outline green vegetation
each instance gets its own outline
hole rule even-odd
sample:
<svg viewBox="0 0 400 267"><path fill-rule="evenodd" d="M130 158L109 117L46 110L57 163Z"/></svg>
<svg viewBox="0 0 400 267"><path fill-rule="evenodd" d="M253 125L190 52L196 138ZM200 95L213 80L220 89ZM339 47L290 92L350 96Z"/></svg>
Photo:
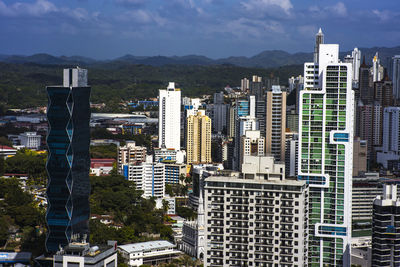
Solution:
<svg viewBox="0 0 400 267"><path fill-rule="evenodd" d="M97 64L87 67L89 72L89 83L92 87L91 102L96 103L106 103L106 107L103 112L114 112L123 111L119 103L123 100L140 99L152 97L156 97L160 88L164 88L170 80L177 82L184 96L199 96L203 94L210 94L222 90L226 85L239 86L241 78L256 75L266 77L279 76L282 84L286 84L289 77L301 74L303 70L303 65L287 66L271 69L241 67L230 65L212 65L208 66L190 65L167 65L159 67L144 65L139 65L117 62L112 62L101 64ZM58 85L62 83L62 69L69 66L58 65L18 64L0 63L0 112L4 112L5 108L19 108L34 107L47 104L45 87L51 85Z"/></svg>
<svg viewBox="0 0 400 267"><path fill-rule="evenodd" d="M90 220L90 227L91 233L90 240L94 243L103 243L109 240L117 240L119 244L145 241L160 238L172 240L172 229L168 226L164 225L165 215L163 209L155 209L155 203L154 199L146 199L142 197L142 191L136 190L134 183L125 179L121 176L114 174L113 175L101 177L91 177L91 191L90 202L92 214L106 215L111 215L115 223L121 227L119 228L105 225L97 220Z"/></svg>
<svg viewBox="0 0 400 267"><path fill-rule="evenodd" d="M46 177L47 179L47 174L45 168L47 157L47 153L40 153L26 149L22 149L17 151L16 155L12 157L7 158L4 163L4 173L22 174L26 174L29 178L31 183L39 185L45 185ZM1 166L0 169L1 172Z"/></svg>
<svg viewBox="0 0 400 267"><path fill-rule="evenodd" d="M29 193L22 190L17 179L11 179L0 178L0 247L4 247L7 249L12 249L17 248L30 251L35 255L39 255L44 252L44 244L45 234L43 233L45 222L45 213L44 209L37 207L34 203L32 197ZM12 237L11 233L16 233L16 237L21 237L20 241Z"/></svg>
<svg viewBox="0 0 400 267"><path fill-rule="evenodd" d="M114 144L111 144L107 145L103 145L91 146L90 149L90 157L93 158L112 158L117 159L117 146Z"/></svg>
<svg viewBox="0 0 400 267"><path fill-rule="evenodd" d="M96 128L91 131L91 139L110 139L117 140L123 143L120 145L122 145L128 140L132 140L136 142L136 145L141 146L145 146L148 148L152 147L151 146L151 136L149 135L144 134L132 135L131 133L119 134L114 135L111 132L104 128Z"/></svg>

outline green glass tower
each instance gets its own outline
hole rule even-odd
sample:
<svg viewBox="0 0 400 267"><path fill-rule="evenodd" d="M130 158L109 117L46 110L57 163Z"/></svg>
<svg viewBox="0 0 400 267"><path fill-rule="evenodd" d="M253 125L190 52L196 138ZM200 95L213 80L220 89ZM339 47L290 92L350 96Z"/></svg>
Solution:
<svg viewBox="0 0 400 267"><path fill-rule="evenodd" d="M351 222L351 200L353 149L354 93L352 89L352 68L351 63L343 63L339 61L339 46L335 44L323 44L323 36L321 30L317 35L317 53L312 63L304 63L304 90L300 92L299 141L299 159L298 170L299 180L305 180L309 185L309 207L308 266L350 266Z"/></svg>

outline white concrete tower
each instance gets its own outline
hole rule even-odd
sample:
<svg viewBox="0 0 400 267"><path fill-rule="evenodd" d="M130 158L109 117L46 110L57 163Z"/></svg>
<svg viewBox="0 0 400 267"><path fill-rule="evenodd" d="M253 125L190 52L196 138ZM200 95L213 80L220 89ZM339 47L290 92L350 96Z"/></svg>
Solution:
<svg viewBox="0 0 400 267"><path fill-rule="evenodd" d="M353 147L354 107L354 92L352 88L352 64L339 62L339 44L319 44L319 61L312 63L305 63L304 68L305 84L300 96L298 178L308 183L310 188L309 201L309 262L310 266L350 266L351 224L351 204Z"/></svg>
<svg viewBox="0 0 400 267"><path fill-rule="evenodd" d="M179 88L175 88L175 82L170 82L167 89L160 89L159 92L159 148L172 148L176 150L180 150L180 130L181 92Z"/></svg>

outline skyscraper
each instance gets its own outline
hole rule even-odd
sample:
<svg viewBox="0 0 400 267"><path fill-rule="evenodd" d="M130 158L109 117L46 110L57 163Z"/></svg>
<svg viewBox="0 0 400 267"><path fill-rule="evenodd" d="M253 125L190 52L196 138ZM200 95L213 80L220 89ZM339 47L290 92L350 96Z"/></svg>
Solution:
<svg viewBox="0 0 400 267"><path fill-rule="evenodd" d="M372 103L374 94L372 79L370 72L370 68L366 65L365 61L365 57L364 56L363 62L360 67L359 72L359 92L360 98L362 101L364 105L366 105Z"/></svg>
<svg viewBox="0 0 400 267"><path fill-rule="evenodd" d="M175 88L175 82L170 82L166 90L161 88L159 91L159 148L171 148L176 150L180 150L180 120L181 116L180 112L181 104L181 92L179 88Z"/></svg>
<svg viewBox="0 0 400 267"><path fill-rule="evenodd" d="M46 250L52 253L56 252L62 247L66 246L73 238L77 237L81 240L89 238L88 222L90 213L89 208L90 180L89 180L90 158L89 154L90 134L89 122L90 118L90 104L89 100L91 88L87 86L87 69L64 69L64 81L63 86L50 86L46 88L48 96L48 102L47 117L49 125L49 131L47 136L48 154L48 159L46 167L48 174L48 183L47 190L48 206L46 217L48 228L48 235L46 241Z"/></svg>
<svg viewBox="0 0 400 267"><path fill-rule="evenodd" d="M396 100L400 99L400 55L397 55L392 58L393 60L392 80L393 82L393 95Z"/></svg>
<svg viewBox="0 0 400 267"><path fill-rule="evenodd" d="M310 188L309 207L310 214L309 218L309 266L350 266L351 220L351 197L352 175L354 103L354 93L352 89L351 63L343 63L339 61L339 44L319 44L319 56L317 62L304 64L305 85L300 94L299 139L299 155L298 178L308 183Z"/></svg>
<svg viewBox="0 0 400 267"><path fill-rule="evenodd" d="M205 114L204 110L199 110L196 116L190 115L187 119L187 143L186 147L187 151L187 164L198 163L208 163L212 161L211 156L211 119L207 116Z"/></svg>
<svg viewBox="0 0 400 267"><path fill-rule="evenodd" d="M266 137L266 154L274 154L276 161L284 161L285 157L285 149L286 115L286 92L282 91L279 85L273 85L272 90L267 92L266 111L266 123L265 127Z"/></svg>
<svg viewBox="0 0 400 267"><path fill-rule="evenodd" d="M383 195L378 197L374 200L373 209L372 241L372 267L385 267L400 266L400 236L399 232L400 220L400 201L397 197L397 185L395 184L383 186Z"/></svg>

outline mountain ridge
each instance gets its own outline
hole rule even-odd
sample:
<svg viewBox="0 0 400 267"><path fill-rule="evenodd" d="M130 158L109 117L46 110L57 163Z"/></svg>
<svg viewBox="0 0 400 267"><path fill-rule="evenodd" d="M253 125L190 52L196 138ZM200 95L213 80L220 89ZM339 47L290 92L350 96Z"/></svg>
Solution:
<svg viewBox="0 0 400 267"><path fill-rule="evenodd" d="M205 56L192 54L183 56L137 56L129 54L113 59L103 60L98 60L83 56L76 55L74 56L55 56L45 53L34 54L29 56L19 55L8 55L0 54L0 61L8 63L30 63L54 65L82 65L87 66L99 64L116 63L132 64L158 66L171 65L218 65L227 64L244 67L274 68L289 65L297 65L312 60L313 53L309 52L303 52L291 53L281 50L265 50L251 57L241 56L232 56L224 58L212 59ZM389 59L393 56L400 53L400 46L392 47L380 47L376 46L371 48L360 48L363 57L365 56L367 64L370 64L375 53L378 52L382 64L387 67L390 62ZM351 54L352 51L340 52L341 59L346 55Z"/></svg>

